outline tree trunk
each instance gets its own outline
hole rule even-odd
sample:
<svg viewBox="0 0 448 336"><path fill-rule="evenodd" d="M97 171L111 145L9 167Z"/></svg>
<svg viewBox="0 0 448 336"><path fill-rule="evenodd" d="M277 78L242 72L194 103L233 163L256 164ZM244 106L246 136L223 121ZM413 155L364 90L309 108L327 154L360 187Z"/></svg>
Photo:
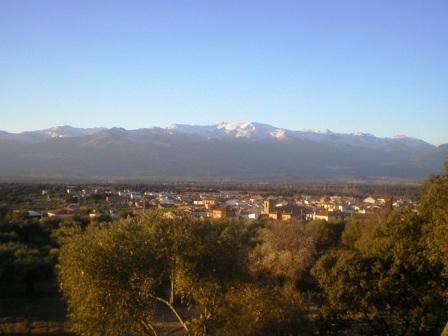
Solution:
<svg viewBox="0 0 448 336"><path fill-rule="evenodd" d="M144 321L140 321L140 325L141 324L143 328L145 333L149 335L158 336L157 332L156 332L154 327L149 323Z"/></svg>
<svg viewBox="0 0 448 336"><path fill-rule="evenodd" d="M183 320L172 304L170 304L170 302L159 297L151 295L154 299L164 304L170 309L177 319L185 331L186 331L189 336L190 334L190 332L187 325Z"/></svg>

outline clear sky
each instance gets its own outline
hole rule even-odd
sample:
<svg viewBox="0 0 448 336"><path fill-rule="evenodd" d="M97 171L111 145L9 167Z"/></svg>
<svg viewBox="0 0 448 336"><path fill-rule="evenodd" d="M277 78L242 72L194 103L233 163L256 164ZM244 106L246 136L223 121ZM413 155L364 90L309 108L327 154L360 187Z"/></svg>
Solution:
<svg viewBox="0 0 448 336"><path fill-rule="evenodd" d="M257 121L293 129L330 129L337 132L365 131L381 136L404 134L421 138L435 144L448 143L448 0L377 0L267 1L257 0L153 1L149 0L97 1L0 0L0 129L15 132L67 124L84 127L95 126L135 128L168 125L172 123L209 124L225 121Z"/></svg>

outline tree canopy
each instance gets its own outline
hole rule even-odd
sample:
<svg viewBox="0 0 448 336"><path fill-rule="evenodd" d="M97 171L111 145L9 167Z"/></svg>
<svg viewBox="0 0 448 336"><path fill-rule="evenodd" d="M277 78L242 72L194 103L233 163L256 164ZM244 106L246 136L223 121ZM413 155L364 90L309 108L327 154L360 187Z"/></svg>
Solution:
<svg viewBox="0 0 448 336"><path fill-rule="evenodd" d="M196 219L187 215L167 216L163 213L147 211L145 215L125 218L110 223L96 222L82 226L79 221L63 223L52 236L61 246L58 264L58 277L63 295L67 300L75 332L85 335L162 335L159 323L161 311L168 312L179 327L177 331L187 335L378 335L394 336L440 335L448 320L448 245L445 240L448 229L448 167L443 175L431 177L424 185L418 207L395 210L390 208L374 218L359 220L355 218L333 222L259 221ZM12 255L24 246L11 244L0 251L0 256ZM303 278L309 286L304 288L301 283ZM31 228L21 231L25 237Z"/></svg>
<svg viewBox="0 0 448 336"><path fill-rule="evenodd" d="M155 212L142 218L121 220L117 223L91 226L73 236L62 246L59 259L59 272L60 286L70 308L70 315L76 331L85 335L139 333L156 334L157 313L161 306L168 310L187 334L196 335L222 334L234 325L229 319L237 312L242 320L250 318L246 315L269 312L269 302L280 302L293 299L277 288L276 298L271 298L273 293L268 286L256 286L251 279L248 260L253 238L250 227L245 222L224 220L215 221L197 220L190 217L174 219L166 218ZM273 312L271 321L264 320L252 325L253 330L284 328L291 323L304 318L300 304L292 308ZM249 307L246 298L255 298L260 306ZM290 309L296 309L299 315L292 314ZM274 318L275 314L282 315L281 319Z"/></svg>

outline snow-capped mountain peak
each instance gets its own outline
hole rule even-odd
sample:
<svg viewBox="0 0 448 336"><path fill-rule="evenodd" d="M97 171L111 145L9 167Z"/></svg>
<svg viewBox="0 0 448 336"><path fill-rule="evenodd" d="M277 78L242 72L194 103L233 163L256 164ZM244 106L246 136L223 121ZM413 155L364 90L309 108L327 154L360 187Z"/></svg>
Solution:
<svg viewBox="0 0 448 336"><path fill-rule="evenodd" d="M373 134L358 131L356 132L351 133L352 136L361 137L373 136L371 135Z"/></svg>
<svg viewBox="0 0 448 336"><path fill-rule="evenodd" d="M250 137L255 130L255 126L251 123L238 123L226 122L222 122L216 126L217 129L221 129L222 130L227 134L231 134L238 138L243 137L247 138Z"/></svg>
<svg viewBox="0 0 448 336"><path fill-rule="evenodd" d="M386 138L381 138L365 132L354 132L349 134L335 133L328 129L320 130L300 130L298 131L279 128L267 124L252 122L222 122L214 125L205 125L201 126L178 124L173 124L167 127L167 131L171 134L184 134L207 137L209 139L218 139L229 138L259 140L267 139L278 140L288 138L323 143L328 143L334 145L349 145L368 148L386 149L396 147L403 147L419 149L432 147L432 145L421 140L410 138L406 136L397 136Z"/></svg>
<svg viewBox="0 0 448 336"><path fill-rule="evenodd" d="M314 131L292 130L254 122L235 123L223 122L211 125L201 125L173 124L165 128L152 127L129 130L122 128L96 129L83 129L67 126L53 127L45 130L17 133L0 132L0 148L7 163L0 166L7 175L14 176L33 174L51 174L97 176L181 176L202 178L211 176L226 177L249 177L276 178L282 176L295 178L329 178L337 176L371 176L372 172L378 171L379 176L419 176L438 171L446 157L446 148L439 148L418 139L406 137L380 137L360 132L348 134L325 131ZM102 160L91 160L95 156Z"/></svg>
<svg viewBox="0 0 448 336"><path fill-rule="evenodd" d="M82 128L74 127L67 125L62 126L57 126L46 129L41 130L36 132L47 135L48 137L53 138L77 137L79 136L92 135L105 129L103 128Z"/></svg>
<svg viewBox="0 0 448 336"><path fill-rule="evenodd" d="M250 122L235 123L233 122L223 122L215 126L216 128L222 130L227 134L235 136L237 138L266 137L273 126L256 123Z"/></svg>
<svg viewBox="0 0 448 336"><path fill-rule="evenodd" d="M271 135L271 136L278 139L282 139L287 137L288 135L286 130L282 129L277 129L269 134Z"/></svg>
<svg viewBox="0 0 448 336"><path fill-rule="evenodd" d="M251 122L222 122L214 125L197 125L175 124L169 125L166 129L168 133L175 134L186 134L200 136L204 136L208 138L221 138L228 137L252 139L267 138L271 137L270 133L276 130L276 128L266 124Z"/></svg>
<svg viewBox="0 0 448 336"><path fill-rule="evenodd" d="M171 124L165 128L168 130L174 130L178 128L178 124L174 123Z"/></svg>
<svg viewBox="0 0 448 336"><path fill-rule="evenodd" d="M222 122L214 125L202 125L172 124L163 129L157 127L135 130L121 130L122 135L128 134L131 139L144 139L150 135L156 137L182 135L193 136L210 140L237 139L255 141L275 141L288 138L294 141L305 141L324 144L332 146L354 146L366 148L386 150L406 149L421 150L433 148L434 146L422 140L400 135L382 138L363 132L354 132L349 134L335 133L329 130L291 130L272 126L272 125L254 122ZM0 138L25 142L45 141L51 139L88 136L101 132L113 132L104 128L80 128L67 126L58 126L42 130L21 133L17 134L11 133L0 134Z"/></svg>

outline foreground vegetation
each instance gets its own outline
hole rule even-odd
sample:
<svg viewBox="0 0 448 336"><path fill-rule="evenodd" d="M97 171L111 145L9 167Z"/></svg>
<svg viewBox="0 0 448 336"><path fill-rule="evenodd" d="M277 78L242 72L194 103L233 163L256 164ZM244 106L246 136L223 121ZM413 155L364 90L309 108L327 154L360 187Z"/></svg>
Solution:
<svg viewBox="0 0 448 336"><path fill-rule="evenodd" d="M65 314L64 302L57 295L57 285L67 302L71 332L84 335L406 335L440 335L448 319L448 245L445 240L448 229L448 168L444 175L433 177L423 187L418 210L387 210L375 218L334 222L315 221L310 223L269 221L201 220L183 215L174 216L161 212L148 212L142 216L122 218L111 223L107 220L89 220L82 218L32 220L22 212L0 209L0 312L35 308L41 312L58 308L59 313L48 312L52 317L58 315L54 332L62 334L68 328L61 317ZM25 322L26 333L39 329L38 319L45 316L35 316L34 322ZM52 333L41 326L41 334Z"/></svg>
<svg viewBox="0 0 448 336"><path fill-rule="evenodd" d="M440 335L447 318L448 289L448 253L446 241L448 210L448 174L431 179L425 184L418 212L409 210L389 211L375 220L367 222L312 223L278 222L209 221L183 217L173 219L154 212L140 218L122 220L116 223L66 228L65 240L60 251L58 271L61 289L68 302L74 331L86 335L159 334L159 311L164 308L178 322L180 333L191 335L329 335L333 334L386 335Z"/></svg>

